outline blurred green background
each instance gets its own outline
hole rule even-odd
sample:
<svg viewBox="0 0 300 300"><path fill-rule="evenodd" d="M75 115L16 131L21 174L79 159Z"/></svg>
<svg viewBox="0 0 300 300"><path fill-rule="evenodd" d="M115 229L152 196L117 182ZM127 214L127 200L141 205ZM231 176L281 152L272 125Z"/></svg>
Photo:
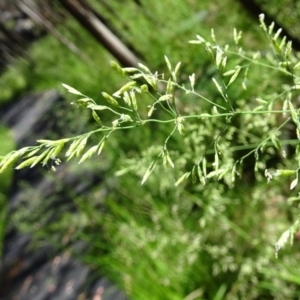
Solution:
<svg viewBox="0 0 300 300"><path fill-rule="evenodd" d="M13 227L20 232L32 234L32 246L36 249L50 243L58 249L68 248L78 258L93 269L96 275L105 275L132 299L142 300L185 299L300 299L299 241L287 247L275 258L275 243L285 229L289 227L298 214L298 207L287 203L286 199L290 196L288 180L269 184L262 175L253 180L241 179L232 187L212 181L206 185L186 183L175 188L173 182L182 173L160 169L151 176L145 185L140 185L141 177L171 129L167 126L152 125L141 129L113 134L106 146L102 156L89 160L79 167L76 162L70 163L69 170L83 182L89 181L88 172L95 172L100 179L83 193L77 192L75 187L61 186L61 177L40 168L39 172L53 183L52 197L43 198L30 183L24 182L23 194L25 205L8 214L9 189L14 170L0 175L0 245L2 249L5 233ZM80 1L88 6L140 60L154 72L163 73L167 71L164 55L168 56L173 65L181 60L180 82L188 82L188 75L195 73L197 78L195 88L211 98L217 98L218 93L210 82L215 71L203 47L187 44L198 34L210 40L212 27L219 45L232 44L233 28L243 31L242 45L247 51L269 51L269 42L259 27L258 14L240 1L207 1L177 0L151 1L147 0L101 1ZM125 81L110 67L110 61L117 59L61 5L65 1L33 1L33 7L70 43L76 45L84 59L77 55L41 23L35 26L44 33L26 46L26 55L14 55L2 69L0 80L0 108L4 109L28 93L57 89L64 97L64 101L68 104L74 99L61 88L61 83L66 83L100 103L104 102L100 92L115 92ZM258 1L252 2L296 40L300 35L299 23L300 3L290 0ZM49 138L60 138L86 132L96 126L90 116L70 105L62 105L53 115L58 131L46 133ZM229 91L242 106L255 95L277 92L278 82L285 82L280 76L272 73L262 74L258 68L249 77L248 91L242 91L239 85ZM191 136L194 128L186 128L186 139L175 138L171 141L177 164L184 166L186 157L198 154L192 143L196 145L206 141L198 136L209 137L212 131L221 127L220 120L199 128L198 135ZM16 147L10 129L1 123L0 132L0 156ZM59 192L72 201L48 208L49 203ZM72 246L81 240L88 246L76 253ZM2 25L9 31L15 24L4 20ZM200 111L202 105L190 103L191 110ZM292 158L286 164L294 164ZM47 221L54 216L54 221Z"/></svg>

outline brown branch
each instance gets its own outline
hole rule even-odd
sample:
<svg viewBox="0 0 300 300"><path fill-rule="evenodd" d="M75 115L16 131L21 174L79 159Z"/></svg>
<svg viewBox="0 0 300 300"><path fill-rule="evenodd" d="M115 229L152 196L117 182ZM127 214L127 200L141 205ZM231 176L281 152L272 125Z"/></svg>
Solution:
<svg viewBox="0 0 300 300"><path fill-rule="evenodd" d="M41 16L39 14L30 4L25 1L21 1L18 5L21 11L22 11L27 15L35 22L41 25L42 26L63 44L68 47L71 51L79 57L86 63L89 65L93 65L92 61L83 53L79 50L77 46L70 41L57 30L55 28L50 22L46 20Z"/></svg>
<svg viewBox="0 0 300 300"><path fill-rule="evenodd" d="M58 0L61 5L66 8L81 25L86 29L116 58L123 66L137 66L138 62L140 61L138 57L135 56L117 36L106 27L92 11L85 6L80 1L74 0Z"/></svg>

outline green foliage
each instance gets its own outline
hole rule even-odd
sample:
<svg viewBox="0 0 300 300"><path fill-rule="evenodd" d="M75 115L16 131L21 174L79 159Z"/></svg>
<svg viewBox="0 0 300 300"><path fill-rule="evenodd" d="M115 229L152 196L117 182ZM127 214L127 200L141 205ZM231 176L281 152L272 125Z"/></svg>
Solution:
<svg viewBox="0 0 300 300"><path fill-rule="evenodd" d="M81 41L80 52L87 57L87 62L81 59L52 35L47 35L32 46L29 50L29 59L17 58L13 62L4 73L1 77L0 86L2 92L0 96L0 103L8 102L12 99L23 94L27 91L41 91L47 89L53 89L53 87L58 87L58 82L63 82L67 76L69 84L77 87L83 92L89 93L94 98L98 97L98 88L109 85L114 88L119 80L116 76L109 76L111 70L108 62L112 57L95 41L72 19L67 19L65 23L57 29L68 41L75 43L78 39ZM50 53L44 49L52 49Z"/></svg>
<svg viewBox="0 0 300 300"><path fill-rule="evenodd" d="M259 52L248 54L241 49L231 50L228 45L224 47L207 42L199 35L197 40L190 41L194 44L205 44L207 52L216 69L216 77L212 77L212 82L218 92L215 100L210 100L206 96L195 91L195 73L189 76L191 89L177 83L177 74L180 67L180 62L173 68L168 58L165 56L166 64L170 74L168 79L165 74L152 73L146 66L139 64L139 68L120 68L116 63L112 63L120 74L130 81L111 95L103 91L103 96L110 106L98 105L94 100L68 85L62 85L71 93L81 97L73 103L80 107L84 107L90 109L95 120L101 125L101 121L97 112L107 110L117 117L113 119L112 125L103 125L95 130L79 136L55 141L45 140L38 140L40 145L33 147L26 147L9 154L2 158L1 165L2 171L12 164L20 157L27 158L17 168L32 167L41 162L45 165L51 159L56 159L64 147L65 143L73 141L66 154L68 160L74 156L80 157L90 136L100 132L105 133L100 142L83 155L80 162L84 161L96 152L100 153L106 140L113 131L135 128L150 123L174 123L173 129L166 138L161 150L148 169L141 182L145 182L147 178L154 169L157 159L162 158L164 166L168 164L174 169L174 165L168 151L168 142L177 131L181 136L188 119L190 123L186 130L190 130L189 134L193 136L195 122L198 126L205 125L208 137L215 130L216 134L209 141L208 146L197 150L204 155L199 157L190 173L185 173L175 185L186 179L192 174L200 179L204 173L204 180L214 177L234 182L237 171L236 167L243 164L244 159L254 153L256 161L255 170L263 169L265 165L264 160L259 160L260 153L265 147L274 146L277 150L282 150L282 144L278 138L284 126L291 120L285 116L289 113L296 126L298 126L298 113L292 103L293 90L298 90L298 77L294 72L299 67L295 58L291 57L291 44L282 39L281 44L277 43L278 33L272 36L272 27L267 28L261 15L261 22L263 29L272 42L273 46L279 57L267 55L264 59ZM273 82L270 86L263 86L264 91L256 90L257 96L255 100L247 103L242 99L248 96L247 89L247 81L254 82L249 73L249 68L257 68L259 73L261 68L265 68L286 83L283 90L276 90ZM234 123L235 119L242 119L240 125L242 129L253 136L248 139L249 147L242 142L238 145L232 145L231 141L234 135L238 135L240 130ZM189 98L195 101L202 101L201 109L202 113L197 113L197 107L191 113L186 105ZM237 90L231 97L231 86L237 79L241 72L240 81L241 88L237 96ZM144 94L148 95L148 102L144 101L142 109L138 109L137 97ZM249 148L249 152L232 162L235 151L239 151L241 147L245 150ZM159 114L165 114L162 119L147 119L145 113L150 118L155 110L160 110ZM238 65L226 67L228 54L232 60L237 56ZM207 172L207 159L204 154L214 154L214 159ZM271 179L275 176L285 175L286 171L272 173L266 172L267 177ZM241 34L234 30L234 43L237 48ZM284 121L276 127L272 128L277 121L277 114L283 115ZM261 126L266 127L266 135L256 136ZM190 164L197 159L191 155L188 160ZM268 119L262 120L260 115L268 114ZM281 105L281 109L273 110L274 105ZM231 173L230 180L224 178L227 173ZM212 42L215 43L215 36L212 31ZM253 122L247 123L249 116ZM206 135L203 127L202 136ZM221 122L221 128L216 129ZM237 102L237 97L242 98Z"/></svg>
<svg viewBox="0 0 300 300"><path fill-rule="evenodd" d="M283 26L288 29L292 36L296 37L300 34L297 24L300 14L300 6L298 2L294 2L291 6L291 2L287 0L272 0L267 2L261 0L257 2L261 5L263 9L269 8L267 10L271 16L276 16L276 20ZM287 19L286 16L290 16Z"/></svg>
<svg viewBox="0 0 300 300"><path fill-rule="evenodd" d="M86 112L94 119L97 128L80 135L54 140L38 140L39 144L14 151L1 158L1 171L16 164L18 169L51 163L53 169L64 160L76 160L81 165L72 169L84 181L88 167L103 175L103 184L92 189L84 196L72 195L78 214L74 215L64 205L61 209L65 212L47 225L53 213L33 193L28 204L32 209L18 211L10 220L26 231L36 228L35 238L43 243L48 240L60 247L84 239L90 247L81 255L84 260L117 282L132 299L289 299L299 297L298 243L288 248L276 259L274 253L293 240L298 227L298 170L299 164L297 95L299 87L299 61L288 44L260 20L266 39L253 38L247 31L251 24L234 14L228 19L228 3L215 3L199 8L194 1L174 1L152 2L140 0L152 13L146 18L138 13L132 19L133 0L122 4L124 19L115 19L116 28L122 28L124 21L131 30L127 37L141 53L147 53L146 62L137 68L124 68L112 63L122 79L106 79L109 72L101 63L110 57L102 52L97 59L94 55L96 46L78 30L87 51L101 68L92 69L76 59L53 38L47 37L32 49L32 55L42 63L29 71L38 89L56 85L57 81L68 82L64 86L71 94L73 107ZM213 26L223 19L246 31L245 42L238 29L231 32L223 28L209 33L203 30L195 39L190 33L202 29L204 22ZM165 24L166 11L172 11L159 37L151 24ZM51 57L43 48L51 48L55 54ZM46 175L59 183L60 179L51 173ZM113 6L120 9L120 3L111 1ZM236 3L230 3L231 10L236 10ZM68 38L75 39L71 34L65 31ZM266 50L269 41L273 50ZM160 71L154 73L150 64ZM193 39L190 44L186 46L187 39ZM184 43L186 50L179 51ZM98 99L101 89L103 98ZM70 27L77 29L71 21ZM60 122L65 120L62 113Z"/></svg>
<svg viewBox="0 0 300 300"><path fill-rule="evenodd" d="M1 77L0 85L1 91L0 100L0 104L2 104L6 102L13 97L17 96L20 93L27 87L27 81L25 75L19 72L19 67L21 67L24 65L24 61L20 60L19 62L14 65L9 67L4 73Z"/></svg>

